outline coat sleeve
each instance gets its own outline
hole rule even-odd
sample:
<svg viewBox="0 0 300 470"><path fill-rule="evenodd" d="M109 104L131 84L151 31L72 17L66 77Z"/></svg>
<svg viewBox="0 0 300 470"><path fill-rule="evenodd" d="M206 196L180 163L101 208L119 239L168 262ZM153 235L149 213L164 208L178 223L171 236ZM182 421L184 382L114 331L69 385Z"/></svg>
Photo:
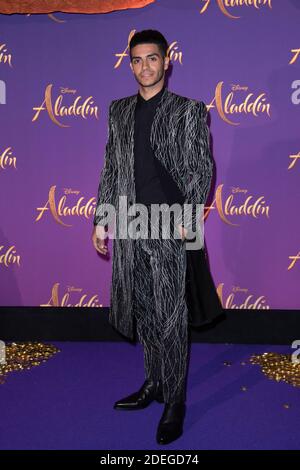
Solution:
<svg viewBox="0 0 300 470"><path fill-rule="evenodd" d="M189 179L186 191L186 197L184 203L190 205L185 208L186 218L186 222L182 224L187 230L191 229L195 232L200 223L197 219L196 208L196 204L205 204L211 184L213 169L213 164L210 151L210 132L207 123L207 109L204 101L195 101L189 107L187 112L185 132L185 153L184 157L188 172Z"/></svg>
<svg viewBox="0 0 300 470"><path fill-rule="evenodd" d="M108 130L108 135L104 157L104 164L100 175L100 179L98 187L97 203L93 223L95 225L104 225L107 223L103 219L105 215L102 204L112 204L115 208L117 184L117 174L118 170L117 167L115 149L114 126L112 114L112 109L114 101L112 101L109 107Z"/></svg>

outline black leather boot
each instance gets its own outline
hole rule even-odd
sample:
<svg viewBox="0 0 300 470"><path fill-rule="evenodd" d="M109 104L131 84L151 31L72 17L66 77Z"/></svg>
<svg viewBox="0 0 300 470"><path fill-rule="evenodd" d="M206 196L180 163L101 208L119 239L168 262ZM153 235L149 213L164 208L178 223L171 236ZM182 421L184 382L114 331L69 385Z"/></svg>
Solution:
<svg viewBox="0 0 300 470"><path fill-rule="evenodd" d="M146 407L155 400L159 402L159 403L163 403L163 397L162 388L160 382L155 382L147 378L144 383L138 391L120 400L116 401L114 405L114 409L131 410L142 409Z"/></svg>
<svg viewBox="0 0 300 470"><path fill-rule="evenodd" d="M186 410L185 401L179 401L181 402L166 403L162 416L159 423L156 436L156 440L158 444L167 444L173 441L182 435L183 431L183 424Z"/></svg>

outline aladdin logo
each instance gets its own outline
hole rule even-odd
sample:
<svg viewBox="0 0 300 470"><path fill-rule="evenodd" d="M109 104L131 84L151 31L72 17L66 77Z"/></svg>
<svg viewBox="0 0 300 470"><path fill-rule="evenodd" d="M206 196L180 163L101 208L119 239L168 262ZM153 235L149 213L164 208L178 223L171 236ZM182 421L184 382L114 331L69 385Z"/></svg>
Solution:
<svg viewBox="0 0 300 470"><path fill-rule="evenodd" d="M73 90L68 88L61 88L61 94L56 98L53 107L52 100L52 89L53 85L49 84L46 88L45 93L45 98L41 105L37 107L33 107L33 110L36 112L32 120L32 122L36 121L39 117L42 111L47 111L50 118L54 123L60 127L71 127L68 125L63 124L56 118L61 118L67 116L74 116L79 117L86 119L90 116L95 116L98 120L98 106L93 106L94 101L92 96L87 97L82 104L78 104L82 97L78 96L72 104L68 106L62 104L64 94L75 94L77 90Z"/></svg>
<svg viewBox="0 0 300 470"><path fill-rule="evenodd" d="M251 309L255 310L266 309L270 309L270 306L266 302L265 296L260 296L255 299L252 293L246 297L246 298L239 303L235 300L236 295L247 295L249 289L236 286L232 287L232 293L228 296L226 300L222 301L223 295L223 290L224 284L219 284L217 289L217 293L224 308L229 309Z"/></svg>
<svg viewBox="0 0 300 470"><path fill-rule="evenodd" d="M292 269L295 266L296 262L300 260L300 252L298 252L298 254L294 256L289 256L289 258L291 261L291 262L288 267L288 270Z"/></svg>
<svg viewBox="0 0 300 470"><path fill-rule="evenodd" d="M241 91L248 91L248 86L232 85L231 87L232 91L223 99L222 94L223 82L219 82L216 87L215 96L212 101L207 107L208 109L212 108L216 108L221 118L227 123L231 125L239 125L239 122L234 122L227 117L227 115L233 115L250 114L256 117L260 114L267 114L270 118L270 103L266 103L265 93L262 93L255 97L253 93L248 93L245 99L238 105L235 101L235 96L234 92Z"/></svg>
<svg viewBox="0 0 300 470"><path fill-rule="evenodd" d="M294 55L290 61L289 64L290 65L295 63L299 57L300 53L300 49L291 49L291 52L295 54Z"/></svg>
<svg viewBox="0 0 300 470"><path fill-rule="evenodd" d="M49 306L72 307L102 307L102 304L99 304L98 299L98 295L94 295L88 298L87 294L82 294L83 288L76 288L72 286L67 287L67 291L60 300L59 297L59 283L55 283L52 288L52 292L51 297L47 304L42 304L39 306L45 307ZM70 298L70 294L77 293L79 292L81 296L78 302L74 303L69 302Z"/></svg>
<svg viewBox="0 0 300 470"><path fill-rule="evenodd" d="M6 44L1 44L0 42L0 64L8 64L11 68L12 66L12 58L11 54L7 53Z"/></svg>
<svg viewBox="0 0 300 470"><path fill-rule="evenodd" d="M169 56L170 60L174 62L180 62L181 65L182 63L182 52L176 50L178 49L177 41L173 41L169 46L167 50L167 56ZM122 53L115 53L115 56L119 58L114 66L115 69L119 67L120 66L122 61L125 57L129 57L129 44L132 36L135 34L136 30L134 29L129 33L127 46Z"/></svg>
<svg viewBox="0 0 300 470"><path fill-rule="evenodd" d="M244 194L248 193L248 189L242 189L238 187L232 189L232 193L223 203L223 183L217 187L216 194L215 198L211 206L209 206L205 214L205 219L211 210L216 208L219 215L222 221L229 225L238 226L239 224L232 223L229 219L229 217L236 216L249 216L256 218L261 215L266 215L269 219L269 206L265 206L264 196L261 196L255 199L253 196L248 196L239 206L234 199L236 194Z"/></svg>
<svg viewBox="0 0 300 470"><path fill-rule="evenodd" d="M12 156L12 154L11 147L9 147L5 149L1 155L0 153L0 170L2 169L6 169L6 167L12 167L16 168L16 157Z"/></svg>
<svg viewBox="0 0 300 470"><path fill-rule="evenodd" d="M289 170L295 166L297 161L298 161L299 158L300 160L300 151L299 153L294 155L290 155L289 158L292 160L289 166L288 165L288 170Z"/></svg>
<svg viewBox="0 0 300 470"><path fill-rule="evenodd" d="M53 21L59 23L64 23L67 21L65 20L64 20L56 18L56 16L54 14L50 13L46 15L49 17L47 18L49 18ZM26 16L31 16L31 14L27 14Z"/></svg>
<svg viewBox="0 0 300 470"><path fill-rule="evenodd" d="M0 265L5 265L3 266L7 267L11 264L16 264L20 267L20 255L16 255L15 245L8 247L5 252L3 244L2 247L0 244Z"/></svg>
<svg viewBox="0 0 300 470"><path fill-rule="evenodd" d="M212 204L208 206L204 216L203 210L199 211L200 216L197 220L205 220L211 210L216 209L222 220L229 225L237 226L239 225L230 221L230 217L235 216L250 216L254 218L264 215L269 219L269 211L270 207L265 205L264 195L256 198L250 195L241 204L237 204L234 199L234 195L242 193L243 194L249 193L247 189L236 188L232 188L232 194L223 203L223 197L222 193L224 184L218 186L215 198ZM79 191L75 191L70 189L65 189L65 195L60 198L56 205L55 196L56 186L52 186L49 191L49 197L43 207L37 207L38 215L35 220L36 222L40 220L44 214L49 211L57 223L66 227L71 227L72 225L64 223L62 217L77 215L78 216L84 215L87 219L95 213L95 197L90 198L86 203L83 203L84 197L79 198L75 205L69 207L66 203L66 195L71 194L79 195ZM126 196L120 196L120 198L126 198ZM200 210L203 206L199 204ZM108 207L104 207L105 212ZM190 214L187 210L187 216Z"/></svg>
<svg viewBox="0 0 300 470"><path fill-rule="evenodd" d="M216 0L217 5L223 14L228 17L232 19L237 19L241 17L235 16L229 13L228 8L239 7L253 7L257 9L261 8L263 6L268 6L272 10L272 3L271 5L272 0ZM201 0L205 4L200 11L200 14L202 14L207 10L209 6L212 1L210 0Z"/></svg>
<svg viewBox="0 0 300 470"><path fill-rule="evenodd" d="M52 186L49 191L49 195L48 199L43 207L38 207L37 210L39 213L35 221L39 221L46 212L50 210L50 212L56 222L66 227L71 227L71 225L64 223L61 219L61 217L72 216L74 215L79 216L84 215L88 219L94 212L94 204L95 198L93 197L88 200L87 203L83 204L84 197L80 197L77 202L74 206L70 207L66 205L66 195L71 194L75 194L77 195L81 192L70 189L65 189L65 195L59 199L58 205L56 205L55 196L56 186Z"/></svg>

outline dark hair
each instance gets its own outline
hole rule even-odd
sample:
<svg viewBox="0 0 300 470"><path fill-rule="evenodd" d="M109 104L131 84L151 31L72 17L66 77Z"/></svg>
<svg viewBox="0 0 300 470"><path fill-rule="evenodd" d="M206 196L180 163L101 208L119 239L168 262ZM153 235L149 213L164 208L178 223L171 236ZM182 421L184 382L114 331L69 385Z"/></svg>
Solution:
<svg viewBox="0 0 300 470"><path fill-rule="evenodd" d="M131 39L129 43L130 55L130 61L132 61L132 57L131 52L132 48L140 44L149 43L153 43L157 44L161 54L163 58L167 55L168 44L164 36L160 32L156 30L149 29L147 30L143 30L134 34Z"/></svg>

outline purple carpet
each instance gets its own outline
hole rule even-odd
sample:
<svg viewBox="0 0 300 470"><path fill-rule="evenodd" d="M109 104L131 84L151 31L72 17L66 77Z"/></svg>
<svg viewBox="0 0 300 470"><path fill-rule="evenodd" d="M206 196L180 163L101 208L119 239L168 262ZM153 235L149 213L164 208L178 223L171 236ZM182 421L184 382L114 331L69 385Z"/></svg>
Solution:
<svg viewBox="0 0 300 470"><path fill-rule="evenodd" d="M192 343L188 377L187 408L183 435L172 443L164 446L156 444L155 439L157 425L163 410L163 404L153 402L147 409L135 411L113 410L113 402L139 389L144 380L142 346L123 343L91 343L53 342L61 351L39 366L25 371L9 373L4 384L0 385L0 449L144 449L287 449L300 449L299 425L300 419L300 389L282 382L278 383L267 378L262 373L259 365L240 363L248 360L252 354L271 351L282 353L292 353L290 346L214 344ZM223 365L227 360L231 365Z"/></svg>

